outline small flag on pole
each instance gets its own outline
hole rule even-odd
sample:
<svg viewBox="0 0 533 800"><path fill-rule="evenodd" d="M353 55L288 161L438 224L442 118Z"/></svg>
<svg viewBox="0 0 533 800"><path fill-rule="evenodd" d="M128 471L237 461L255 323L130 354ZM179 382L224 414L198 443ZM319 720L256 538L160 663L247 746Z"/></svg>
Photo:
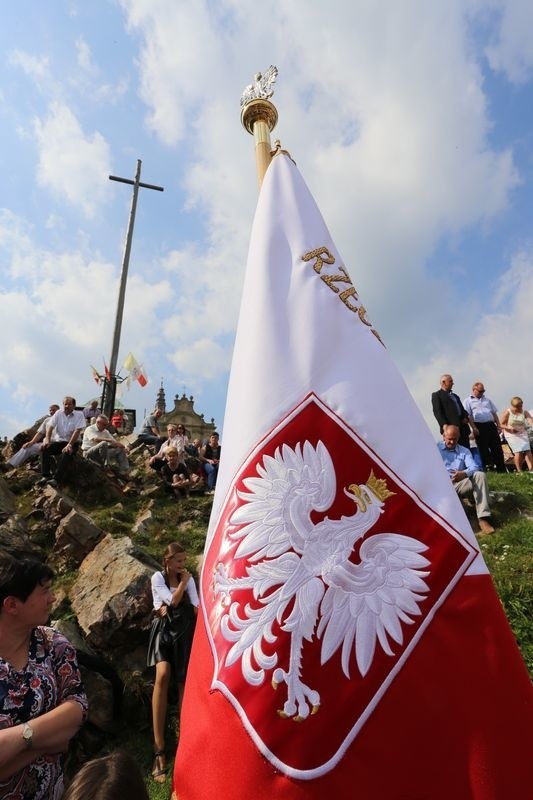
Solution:
<svg viewBox="0 0 533 800"><path fill-rule="evenodd" d="M131 372L132 369L136 366L137 366L137 362L131 352L129 352L124 362L123 367L127 372Z"/></svg>
<svg viewBox="0 0 533 800"><path fill-rule="evenodd" d="M278 154L267 169L255 216L228 393L222 456L201 577L201 609L188 671L173 787L178 800L243 800L293 800L415 798L437 800L493 800L524 797L532 783L533 695L529 678L477 544L430 433L370 319L350 275L299 172L287 156Z"/></svg>
<svg viewBox="0 0 533 800"><path fill-rule="evenodd" d="M145 387L147 384L147 378L143 370L142 366L139 365L138 367L134 367L131 372L131 376L133 380L137 380L141 387Z"/></svg>
<svg viewBox="0 0 533 800"><path fill-rule="evenodd" d="M129 375L132 380L136 380L143 388L147 385L148 381L146 374L142 365L137 362L137 361L130 351L125 360L123 366L125 370L129 372Z"/></svg>
<svg viewBox="0 0 533 800"><path fill-rule="evenodd" d="M90 365L91 370L94 381L98 384L102 383L102 378L94 366Z"/></svg>

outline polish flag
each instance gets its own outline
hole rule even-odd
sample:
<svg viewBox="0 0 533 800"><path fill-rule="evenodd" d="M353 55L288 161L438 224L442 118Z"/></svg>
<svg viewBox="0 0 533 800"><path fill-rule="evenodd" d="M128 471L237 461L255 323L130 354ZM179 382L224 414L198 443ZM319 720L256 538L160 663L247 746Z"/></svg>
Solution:
<svg viewBox="0 0 533 800"><path fill-rule="evenodd" d="M224 422L224 443L201 577L201 608L188 672L174 777L174 795L180 800L273 800L393 800L500 800L524 797L532 783L533 695L529 678L475 539L431 435L366 310L351 277L356 273L341 258L311 195L289 156L276 154L263 181L253 228Z"/></svg>

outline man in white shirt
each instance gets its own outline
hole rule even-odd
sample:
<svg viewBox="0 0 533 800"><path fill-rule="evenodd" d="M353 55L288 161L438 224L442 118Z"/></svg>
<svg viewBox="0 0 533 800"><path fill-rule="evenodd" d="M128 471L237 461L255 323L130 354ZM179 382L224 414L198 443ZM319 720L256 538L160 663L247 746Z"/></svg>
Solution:
<svg viewBox="0 0 533 800"><path fill-rule="evenodd" d="M72 466L72 462L79 446L79 440L86 426L85 419L82 411L75 411L76 400L72 397L66 396L63 401L63 409L58 410L47 423L45 437L42 444L41 455L41 469L42 477L39 483L50 483L54 485L63 481L65 476ZM57 465L53 476L51 470L51 456L57 456Z"/></svg>
<svg viewBox="0 0 533 800"><path fill-rule="evenodd" d="M42 447L42 442L46 433L46 427L51 418L60 407L56 404L52 404L49 408L49 415L44 418L33 437L29 441L24 443L21 447L7 462L10 466L19 467L27 461L38 456Z"/></svg>
<svg viewBox="0 0 533 800"><path fill-rule="evenodd" d="M109 421L106 415L99 414L94 423L86 428L83 435L82 448L82 452L85 458L95 462L102 466L108 465L112 466L111 462L116 462L120 477L127 477L129 472L129 464L127 456L127 447L119 441L113 437L108 429Z"/></svg>

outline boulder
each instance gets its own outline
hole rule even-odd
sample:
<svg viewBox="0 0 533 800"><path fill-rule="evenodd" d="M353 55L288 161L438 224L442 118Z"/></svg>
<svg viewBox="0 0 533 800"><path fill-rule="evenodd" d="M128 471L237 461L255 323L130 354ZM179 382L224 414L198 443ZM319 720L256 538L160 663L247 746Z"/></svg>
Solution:
<svg viewBox="0 0 533 800"><path fill-rule="evenodd" d="M120 661L121 668L143 669L152 611L151 576L159 566L155 560L135 547L128 537L114 539L108 534L82 562L77 579L70 591L71 606L77 617L78 622L88 641L96 650L114 662Z"/></svg>
<svg viewBox="0 0 533 800"><path fill-rule="evenodd" d="M7 520L15 510L16 506L16 498L9 488L5 480L0 478L0 521Z"/></svg>
<svg viewBox="0 0 533 800"><path fill-rule="evenodd" d="M78 567L84 559L104 537L104 531L96 525L88 515L73 508L60 521L56 531L55 544L53 550L53 562L58 568L71 569Z"/></svg>
<svg viewBox="0 0 533 800"><path fill-rule="evenodd" d="M54 627L67 638L76 649L80 671L88 700L88 721L102 732L113 732L120 713L122 697L124 687L116 672L105 660L98 656L84 639L74 622L66 620L57 620L52 623Z"/></svg>
<svg viewBox="0 0 533 800"><path fill-rule="evenodd" d="M31 556L41 560L44 556L43 551L33 543L31 539L26 533L24 520L16 516L9 519L7 522L0 526L0 547L6 550L17 557Z"/></svg>

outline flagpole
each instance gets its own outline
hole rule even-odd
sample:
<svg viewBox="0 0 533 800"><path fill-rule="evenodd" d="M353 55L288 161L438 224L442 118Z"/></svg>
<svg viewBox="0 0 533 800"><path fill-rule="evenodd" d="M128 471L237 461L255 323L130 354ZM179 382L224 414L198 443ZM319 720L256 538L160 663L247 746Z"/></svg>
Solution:
<svg viewBox="0 0 533 800"><path fill-rule="evenodd" d="M264 74L258 73L254 76L254 82L245 89L241 98L241 122L244 128L254 137L257 171L259 188L261 188L264 177L272 158L272 152L270 134L276 125L278 118L278 113L276 108L268 98L273 95L273 86L278 72L276 67L272 66Z"/></svg>

